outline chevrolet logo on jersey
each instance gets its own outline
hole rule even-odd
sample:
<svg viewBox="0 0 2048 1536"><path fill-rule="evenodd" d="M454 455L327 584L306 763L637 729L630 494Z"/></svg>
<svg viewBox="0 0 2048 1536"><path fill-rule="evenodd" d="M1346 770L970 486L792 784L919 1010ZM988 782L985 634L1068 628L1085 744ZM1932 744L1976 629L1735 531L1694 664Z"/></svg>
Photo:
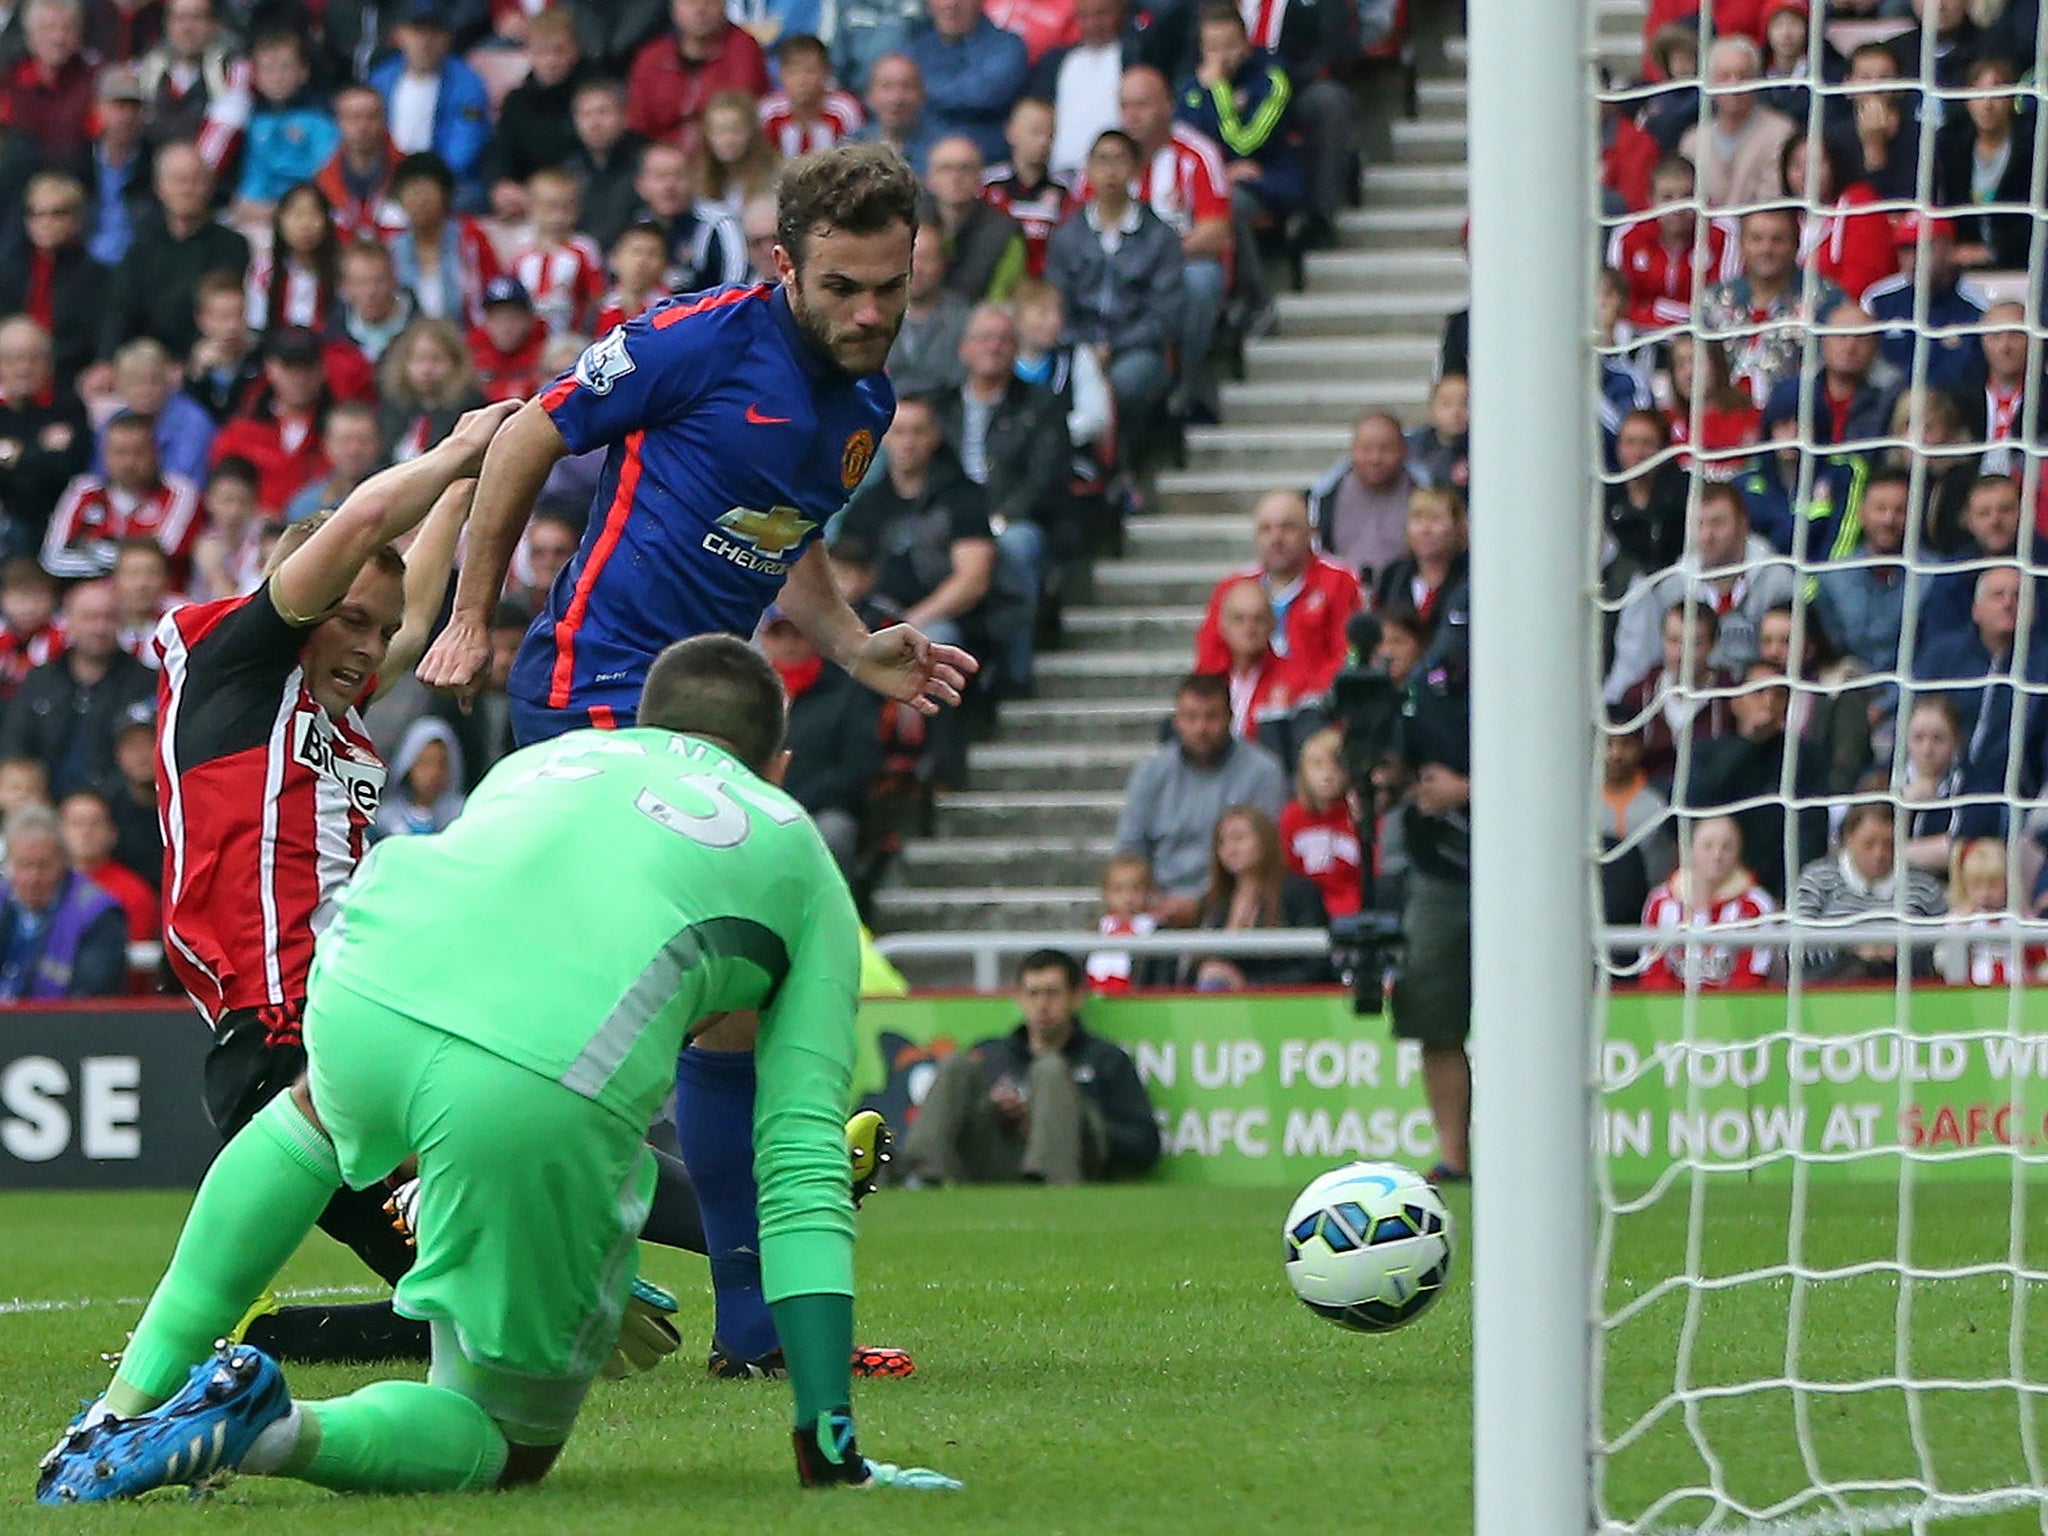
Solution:
<svg viewBox="0 0 2048 1536"><path fill-rule="evenodd" d="M718 518L718 527L706 533L702 547L747 569L778 576L786 572L789 563L785 557L818 526L789 506L777 506L766 512L745 508L733 508Z"/></svg>

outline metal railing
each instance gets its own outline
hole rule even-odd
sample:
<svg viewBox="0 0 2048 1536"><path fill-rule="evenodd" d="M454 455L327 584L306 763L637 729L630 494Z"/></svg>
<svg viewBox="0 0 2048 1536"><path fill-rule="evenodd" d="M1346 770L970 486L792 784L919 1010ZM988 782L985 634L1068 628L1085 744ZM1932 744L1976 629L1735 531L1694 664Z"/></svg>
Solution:
<svg viewBox="0 0 2048 1536"><path fill-rule="evenodd" d="M1109 951L1143 958L1151 956L1294 959L1327 956L1331 943L1328 931L1317 929L1210 930L1194 929L1160 930L1148 935L1109 936L1093 930L1055 930L995 933L975 932L913 932L877 936L874 947L884 958L921 960L971 957L974 990L991 993L1002 989L1001 959L1044 949L1060 950L1081 959L1093 951Z"/></svg>

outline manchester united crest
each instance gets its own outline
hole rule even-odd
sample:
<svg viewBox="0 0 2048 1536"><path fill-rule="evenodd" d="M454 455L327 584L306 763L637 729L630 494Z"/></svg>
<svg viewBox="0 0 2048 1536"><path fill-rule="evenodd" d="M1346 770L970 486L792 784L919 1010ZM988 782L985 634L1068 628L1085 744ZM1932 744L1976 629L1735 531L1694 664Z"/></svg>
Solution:
<svg viewBox="0 0 2048 1536"><path fill-rule="evenodd" d="M875 453L875 440L869 429L861 428L848 439L843 450L841 468L843 485L849 492L859 485L870 467Z"/></svg>

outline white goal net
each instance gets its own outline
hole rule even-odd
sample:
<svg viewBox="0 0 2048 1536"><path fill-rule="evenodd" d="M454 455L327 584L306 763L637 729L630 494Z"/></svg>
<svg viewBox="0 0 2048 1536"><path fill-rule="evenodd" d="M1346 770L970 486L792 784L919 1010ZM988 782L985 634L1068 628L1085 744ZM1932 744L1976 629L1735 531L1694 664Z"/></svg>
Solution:
<svg viewBox="0 0 2048 1536"><path fill-rule="evenodd" d="M1598 336L1600 566L1587 616L1601 625L1597 831L1593 1289L1588 1528L1601 1531L2048 1531L2048 925L2048 531L2041 481L2048 422L2041 306L2048 148L2038 4L1920 0L1904 5L1724 4L1649 45L1666 78L1602 86L1604 304ZM1476 508L1481 541L1511 511ZM1478 380L1477 411L1503 409Z"/></svg>

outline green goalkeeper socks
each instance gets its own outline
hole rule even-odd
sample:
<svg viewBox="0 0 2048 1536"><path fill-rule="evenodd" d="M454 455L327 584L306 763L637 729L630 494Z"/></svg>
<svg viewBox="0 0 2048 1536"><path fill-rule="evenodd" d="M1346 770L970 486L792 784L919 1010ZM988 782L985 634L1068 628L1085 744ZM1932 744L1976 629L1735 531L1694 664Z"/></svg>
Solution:
<svg viewBox="0 0 2048 1536"><path fill-rule="evenodd" d="M371 1384L344 1398L300 1405L296 1443L265 1470L340 1492L448 1492L487 1489L497 1484L509 1452L504 1436L482 1407L455 1391L418 1382L386 1381ZM245 1461L243 1471L259 1470Z"/></svg>
<svg viewBox="0 0 2048 1536"><path fill-rule="evenodd" d="M192 1367L207 1357L215 1341L231 1331L301 1243L342 1182L334 1147L286 1093L273 1098L222 1150L200 1186L171 1262L125 1351L106 1399L112 1413L127 1418L161 1404L183 1385Z"/></svg>
<svg viewBox="0 0 2048 1536"><path fill-rule="evenodd" d="M783 1348L796 1401L796 1424L807 1424L836 1409L844 1409L850 1401L850 1363L853 1345L853 1307L850 1295L824 1293L789 1297L774 1303L770 1308Z"/></svg>

